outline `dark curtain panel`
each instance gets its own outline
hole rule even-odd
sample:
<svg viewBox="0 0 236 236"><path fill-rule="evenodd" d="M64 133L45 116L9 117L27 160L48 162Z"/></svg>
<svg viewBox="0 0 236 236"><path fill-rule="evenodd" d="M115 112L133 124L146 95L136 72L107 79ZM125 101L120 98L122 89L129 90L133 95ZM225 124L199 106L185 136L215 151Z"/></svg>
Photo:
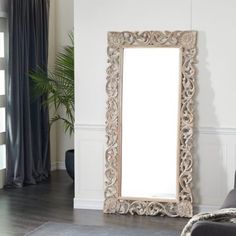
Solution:
<svg viewBox="0 0 236 236"><path fill-rule="evenodd" d="M48 111L47 107L41 106L44 97L38 97L32 96L32 82L28 75L29 71L33 70L38 66L47 68L48 46L49 0L9 0L9 79L7 85L7 133L6 137L7 151L7 186L15 186L19 187L30 184L34 184L48 178L50 171L49 142L49 124Z"/></svg>

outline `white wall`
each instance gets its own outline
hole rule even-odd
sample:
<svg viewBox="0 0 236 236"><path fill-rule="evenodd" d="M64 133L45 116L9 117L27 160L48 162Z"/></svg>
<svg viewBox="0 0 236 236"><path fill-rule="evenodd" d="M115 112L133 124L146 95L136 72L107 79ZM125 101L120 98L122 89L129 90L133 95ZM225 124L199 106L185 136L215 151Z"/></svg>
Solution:
<svg viewBox="0 0 236 236"><path fill-rule="evenodd" d="M236 20L235 10L236 0L217 0L213 1L197 0L122 0L118 1L96 0L77 0L75 4L74 12L75 20L76 64L75 63L76 77L76 132L75 137L76 159L75 208L102 208L104 181L105 119L105 104L106 96L105 92L106 74L106 47L107 31L142 30L198 30L198 47L199 51L198 58L198 71L196 101L196 118L195 123L196 129L194 155L194 204L201 207L216 207L221 204L228 190L233 186L233 173L236 168L236 111L234 104L236 100L234 70L236 63L236 30L233 24Z"/></svg>
<svg viewBox="0 0 236 236"><path fill-rule="evenodd" d="M74 8L74 0L50 0L50 16L49 39L49 68L53 69L55 61L55 57L56 53L62 50L64 46L68 45L70 43L68 35L73 30L74 26L74 16L73 12ZM65 151L74 147L74 142L73 138L66 134L65 134L62 122L57 122L52 126L51 135L51 163L52 169L65 169ZM62 110L58 111L62 115L64 114ZM51 109L51 114L53 114L53 109Z"/></svg>
<svg viewBox="0 0 236 236"><path fill-rule="evenodd" d="M56 46L57 50L59 50L64 46L68 45L70 42L68 35L69 33L73 31L74 27L74 0L56 0Z"/></svg>
<svg viewBox="0 0 236 236"><path fill-rule="evenodd" d="M196 126L199 131L196 140L195 154L194 189L196 203L203 205L213 205L217 206L221 204L227 193L233 186L233 177L236 166L236 110L234 109L236 98L235 88L236 84L234 69L236 65L236 30L233 26L236 20L236 16L233 9L236 7L236 1L232 0L225 1L221 0L211 1L193 0L192 11L192 22L193 28L199 31L199 40L198 45L199 49L198 64L199 73L197 82L198 86L198 91L196 96L197 102L196 101L197 113Z"/></svg>
<svg viewBox="0 0 236 236"><path fill-rule="evenodd" d="M49 37L48 56L48 67L50 68L54 68L56 50L55 43L55 23L56 25L55 13L56 5L55 7L56 1L57 0L51 0L50 3L49 23ZM57 168L57 142L56 144L57 131L55 126L52 126L51 130L50 131L50 147L51 165L51 169L54 170ZM50 107L49 111L50 115L51 118L54 113L54 111L53 107Z"/></svg>
<svg viewBox="0 0 236 236"><path fill-rule="evenodd" d="M56 52L60 51L63 47L69 44L71 44L68 34L73 31L74 27L74 0L56 0ZM65 134L63 124L62 122L59 122L56 127L57 127L57 168L60 169L64 169L65 167L65 152L69 149L73 149L74 147L74 139L72 134L71 138L68 134ZM59 114L64 116L64 111L60 110Z"/></svg>

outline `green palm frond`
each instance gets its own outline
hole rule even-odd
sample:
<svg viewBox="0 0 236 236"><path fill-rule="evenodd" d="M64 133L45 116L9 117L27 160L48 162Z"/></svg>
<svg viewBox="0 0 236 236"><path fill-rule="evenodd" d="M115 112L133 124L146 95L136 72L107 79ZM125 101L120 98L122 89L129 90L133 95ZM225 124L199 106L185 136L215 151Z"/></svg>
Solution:
<svg viewBox="0 0 236 236"><path fill-rule="evenodd" d="M39 67L35 70L29 73L30 78L33 80L34 88L34 94L46 96L47 99L43 103L50 106L52 104L55 108L55 114L50 121L50 125L59 120L62 120L64 124L64 128L65 132L69 132L71 135L74 131L74 41L72 32L69 36L71 41L71 45L64 47L63 51L58 53L56 57L55 63L55 67L54 71L50 71L49 70L47 74L43 69ZM66 113L66 117L62 117L57 114L59 107L63 107Z"/></svg>

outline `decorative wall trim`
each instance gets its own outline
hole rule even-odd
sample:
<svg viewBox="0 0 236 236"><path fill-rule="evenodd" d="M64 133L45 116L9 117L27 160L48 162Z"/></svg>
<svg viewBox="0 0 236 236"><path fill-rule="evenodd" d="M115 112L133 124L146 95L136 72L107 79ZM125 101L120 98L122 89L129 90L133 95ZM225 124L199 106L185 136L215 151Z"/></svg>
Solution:
<svg viewBox="0 0 236 236"><path fill-rule="evenodd" d="M81 130L86 130L101 131L105 131L105 124L99 124L93 123L95 124L76 124L75 123L74 128L78 130L78 129Z"/></svg>
<svg viewBox="0 0 236 236"><path fill-rule="evenodd" d="M220 127L221 128L211 127L198 127L200 128L195 128L195 129L199 134L203 134L218 135L236 135L236 128Z"/></svg>
<svg viewBox="0 0 236 236"><path fill-rule="evenodd" d="M236 135L236 128L224 127L214 127L203 126L199 127L196 127L194 128L196 132L197 132L200 134L212 134L221 135ZM75 124L75 129L86 130L92 130L105 131L105 124L98 123L95 123L91 124Z"/></svg>
<svg viewBox="0 0 236 236"><path fill-rule="evenodd" d="M77 209L85 209L98 210L102 210L103 208L103 206L104 200L97 199L97 200L84 199L74 198L74 208Z"/></svg>
<svg viewBox="0 0 236 236"><path fill-rule="evenodd" d="M199 127L195 127L195 134L199 136L199 142L196 150L195 148L194 156L198 159L196 162L193 180L196 185L197 193L194 197L194 213L210 211L218 209L223 202L228 192L233 186L233 174L236 167L235 154L236 156L236 128L222 127L214 127L203 126ZM105 125L100 123L95 123L91 124L79 124L75 125L75 129L83 136L79 137L84 141L88 142L92 142L94 138L99 139L104 135L104 139L101 139L101 145L105 145ZM222 179L218 182L218 186L214 186L214 181L211 185L212 181L208 181L209 185L209 190L202 178L208 178L208 163L213 160L216 160L216 167L223 172ZM81 199L84 201L77 201L81 204L75 204L75 207L91 209L99 209L99 205L97 200L85 199ZM101 170L96 174L98 178L103 178L104 174ZM59 164L55 163L56 169L60 169L63 163ZM94 199L101 199L98 193ZM78 193L77 199L81 200ZM102 154L99 154L99 158L102 158ZM217 174L213 173L211 174L217 177ZM87 151L86 146L84 152L88 152ZM201 172L203 176L198 176ZM217 198L213 198L213 196L217 196ZM90 197L88 192L88 197Z"/></svg>
<svg viewBox="0 0 236 236"><path fill-rule="evenodd" d="M195 128L198 133L198 141L196 145L195 154L196 159L195 162L194 180L195 196L196 200L199 204L199 211L207 211L219 209L229 191L233 188L234 174L236 166L236 162L235 158L236 152L236 128L222 127L200 127L197 129ZM214 165L214 171L211 171L212 165Z"/></svg>

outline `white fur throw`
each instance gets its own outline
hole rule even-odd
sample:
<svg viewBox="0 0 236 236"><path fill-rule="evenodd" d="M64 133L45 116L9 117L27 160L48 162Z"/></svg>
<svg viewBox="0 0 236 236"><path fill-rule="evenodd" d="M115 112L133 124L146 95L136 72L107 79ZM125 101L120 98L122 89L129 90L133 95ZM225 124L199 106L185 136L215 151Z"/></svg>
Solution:
<svg viewBox="0 0 236 236"><path fill-rule="evenodd" d="M228 208L219 210L209 213L200 213L192 217L186 225L183 230L181 234L181 236L191 236L191 233L192 227L196 222L203 221L222 222L227 222L236 223L236 208Z"/></svg>

